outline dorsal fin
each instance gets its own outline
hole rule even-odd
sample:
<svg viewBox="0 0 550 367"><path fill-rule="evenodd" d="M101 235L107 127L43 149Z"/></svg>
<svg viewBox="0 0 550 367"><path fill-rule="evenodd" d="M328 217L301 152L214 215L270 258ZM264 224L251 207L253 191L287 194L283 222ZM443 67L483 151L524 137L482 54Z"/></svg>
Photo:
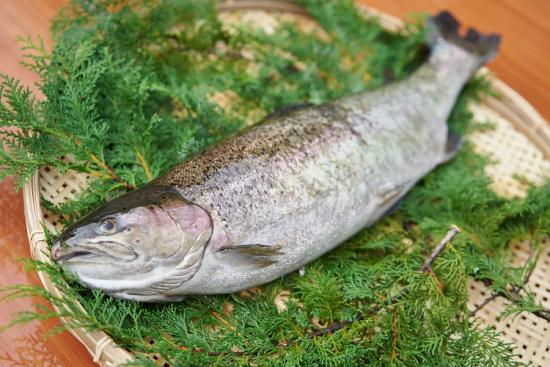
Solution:
<svg viewBox="0 0 550 367"><path fill-rule="evenodd" d="M295 111L301 110L310 107L314 106L313 104L308 102L303 102L305 103L300 103L286 106L278 109L274 111L268 115L264 118L264 121L277 117L283 116Z"/></svg>

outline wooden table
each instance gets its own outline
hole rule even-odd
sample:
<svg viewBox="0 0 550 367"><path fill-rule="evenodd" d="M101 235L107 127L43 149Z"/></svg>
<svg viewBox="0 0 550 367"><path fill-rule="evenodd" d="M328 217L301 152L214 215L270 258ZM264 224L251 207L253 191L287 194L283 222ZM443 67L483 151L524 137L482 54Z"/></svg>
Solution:
<svg viewBox="0 0 550 367"><path fill-rule="evenodd" d="M546 94L550 89L550 69L548 61L550 57L550 24L546 21L550 12L550 1L543 0L431 0L359 0L359 2L376 7L400 18L412 12L434 12L441 9L449 9L469 26L476 26L479 30L498 32L503 35L503 45L499 57L489 65L498 76L513 87L535 106L544 117L550 120L550 97ZM44 340L42 335L59 322L51 320L13 328L0 335L0 366L61 366L78 367L95 365L84 348L67 332ZM0 72L17 77L28 86L37 81L35 75L18 65L21 53L15 39L17 35L44 35L47 40L49 20L66 0L1 0L0 5ZM0 185L0 286L15 284L40 284L35 273L25 273L17 259L29 256L21 193L15 193L12 181L8 179ZM0 303L0 326L9 321L13 312L32 309L32 303L41 301L25 299L7 303Z"/></svg>

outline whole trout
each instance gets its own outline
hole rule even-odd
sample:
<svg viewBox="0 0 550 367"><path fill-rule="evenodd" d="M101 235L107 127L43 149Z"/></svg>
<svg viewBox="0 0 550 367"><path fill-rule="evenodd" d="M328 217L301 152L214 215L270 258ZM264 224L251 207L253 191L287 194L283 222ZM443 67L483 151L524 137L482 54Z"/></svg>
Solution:
<svg viewBox="0 0 550 367"><path fill-rule="evenodd" d="M117 198L63 232L58 243L52 249L52 258L78 276L84 284L117 297L148 302L181 300L185 295L229 293L265 283L297 269L325 253L382 217L424 176L438 165L452 158L460 146L459 140L449 135L446 121L461 89L480 66L495 56L500 40L498 35L483 35L471 29L462 38L458 33L459 24L449 13L443 12L431 19L431 53L426 62L407 79L323 105L297 108L278 113L176 166L162 177L139 189Z"/></svg>

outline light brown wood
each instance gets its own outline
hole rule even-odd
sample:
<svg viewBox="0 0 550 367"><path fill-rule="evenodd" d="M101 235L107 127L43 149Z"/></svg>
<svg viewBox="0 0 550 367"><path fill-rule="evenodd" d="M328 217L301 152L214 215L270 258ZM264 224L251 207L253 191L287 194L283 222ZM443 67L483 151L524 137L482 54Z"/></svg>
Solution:
<svg viewBox="0 0 550 367"><path fill-rule="evenodd" d="M95 366L84 346L67 332L45 339L44 336L51 328L60 325L56 319L42 322L34 322L27 325L14 327L0 334L0 366L64 366L68 367ZM49 46L49 22L65 0L1 0L0 5L0 72L18 78L26 85L32 86L38 80L35 74L25 69L19 64L22 55L15 37L23 35L44 35ZM12 180L7 180L0 185L0 287L17 284L26 284L41 285L36 274L23 271L22 265L17 259L26 258L30 256L23 209L22 193L15 193ZM10 321L14 312L25 310L33 310L33 303L46 304L38 299L25 299L8 303L0 302L0 326Z"/></svg>
<svg viewBox="0 0 550 367"><path fill-rule="evenodd" d="M545 14L550 14L550 2L535 0L516 2L512 0L456 1L446 0L402 0L389 2L381 0L359 0L400 17L411 11L433 12L442 8L449 8L462 20L483 30L502 32L505 40L501 56L489 66L497 72L499 77L508 82L529 100L535 104L548 120L550 116L550 106L544 92L550 87L550 78L544 61L550 55L550 28L544 21ZM14 328L0 336L0 366L94 366L87 352L68 332L43 341L43 332L58 324L55 320ZM16 35L35 34L47 35L49 20L63 0L2 0L0 4L0 72L20 78L27 86L36 81L36 77L18 65L21 55L14 40ZM23 215L21 194L14 194L12 182L8 180L0 185L0 276L0 286L12 284L40 284L35 274L23 272L16 259L30 256ZM38 300L24 300L0 305L0 324L7 322L12 312L32 308L32 303Z"/></svg>

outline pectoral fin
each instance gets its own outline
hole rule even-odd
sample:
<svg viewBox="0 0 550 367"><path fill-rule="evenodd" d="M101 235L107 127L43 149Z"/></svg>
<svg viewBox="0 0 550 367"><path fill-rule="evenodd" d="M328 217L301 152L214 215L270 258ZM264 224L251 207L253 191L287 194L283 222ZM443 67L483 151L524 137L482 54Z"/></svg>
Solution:
<svg viewBox="0 0 550 367"><path fill-rule="evenodd" d="M223 261L237 267L254 268L264 268L277 262L278 256L282 255L281 246L276 245L272 246L259 244L246 244L242 245L232 245L234 246L224 248L216 254L223 257Z"/></svg>
<svg viewBox="0 0 550 367"><path fill-rule="evenodd" d="M398 210L408 189L409 185L405 184L396 185L392 183L387 183L389 184L382 185L376 193L377 206L381 208L385 208L383 216L387 216L392 214Z"/></svg>
<svg viewBox="0 0 550 367"><path fill-rule="evenodd" d="M379 206L384 206L388 205L397 200L403 195L405 194L407 188L407 184L400 184L388 183L381 186L376 192L376 199Z"/></svg>

